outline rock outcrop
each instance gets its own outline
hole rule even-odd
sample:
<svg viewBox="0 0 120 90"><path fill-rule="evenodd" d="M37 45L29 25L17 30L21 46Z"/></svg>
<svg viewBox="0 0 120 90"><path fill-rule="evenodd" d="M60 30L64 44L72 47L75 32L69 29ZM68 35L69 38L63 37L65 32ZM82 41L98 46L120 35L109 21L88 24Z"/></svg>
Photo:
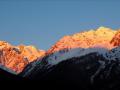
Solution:
<svg viewBox="0 0 120 90"><path fill-rule="evenodd" d="M28 46L20 45L17 47L21 53L21 55L22 55L28 59L28 62L32 62L37 59L44 56L45 55L45 51L44 50L40 50L33 46Z"/></svg>
<svg viewBox="0 0 120 90"><path fill-rule="evenodd" d="M120 31L119 29L112 39L110 43L114 45L112 46L120 46Z"/></svg>

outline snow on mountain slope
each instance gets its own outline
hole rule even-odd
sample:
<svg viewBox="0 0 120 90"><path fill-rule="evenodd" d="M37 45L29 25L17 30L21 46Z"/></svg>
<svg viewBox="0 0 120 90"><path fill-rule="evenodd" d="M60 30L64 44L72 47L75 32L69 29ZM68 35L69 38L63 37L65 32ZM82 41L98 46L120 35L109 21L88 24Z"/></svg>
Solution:
<svg viewBox="0 0 120 90"><path fill-rule="evenodd" d="M103 55L104 54L108 51L107 49L103 48L90 48L86 49L80 48L75 48L77 49L72 49L64 53L61 53L62 51L55 53L47 58L48 63L52 65L55 65L62 61L75 57L78 57L83 56L87 54L96 52ZM64 50L63 49L63 51L64 51Z"/></svg>
<svg viewBox="0 0 120 90"><path fill-rule="evenodd" d="M105 57L107 58L105 59L112 60L120 60L120 47L115 47L117 48L114 48L111 50L107 52Z"/></svg>
<svg viewBox="0 0 120 90"><path fill-rule="evenodd" d="M120 47L116 48L111 50L109 50L102 48L96 48L80 49L80 48L68 50L63 50L52 54L46 57L39 61L32 63L34 65L31 70L31 68L28 68L28 70L24 71L23 72L21 75L32 80L35 80L46 81L46 83L52 83L54 86L56 83L60 85L71 85L73 86L73 84L76 85L83 90L92 90L94 89L90 89L89 86L101 90L120 90L116 88L118 88L120 84L120 77L119 79L120 73ZM59 82L63 82L60 84L59 83ZM29 65L27 66L29 67Z"/></svg>
<svg viewBox="0 0 120 90"><path fill-rule="evenodd" d="M77 85L82 88L85 88L85 90L89 90L89 85L93 86L97 86L102 89L99 90L109 90L109 87L112 90L111 88L116 88L114 87L119 86L118 84L120 80L119 76L120 74L120 61L114 60L107 60L101 53L95 52L91 52L91 53L76 57L69 58L60 62L57 64L52 65L49 67L48 62L43 62L47 60L47 58L42 61L41 62L36 68L35 66L33 71L32 69L32 72L26 75L25 77L34 80L40 80L42 83L42 80L49 81L50 84L52 80L54 82L51 84L62 82L63 85L63 82L66 86L68 82L69 83L73 84ZM104 53L104 49L102 52ZM90 90L92 90L91 88ZM103 89L104 88L106 89Z"/></svg>
<svg viewBox="0 0 120 90"><path fill-rule="evenodd" d="M97 53L101 55L105 55L108 50L104 48L91 48L85 49L81 48L78 48L69 50L65 49L67 50L62 50L53 54L49 55L45 57L41 60L36 61L28 65L22 73L23 73L22 76L25 77L30 74L32 74L30 73L34 74L37 73L38 70L43 69L43 66L45 68L49 68L58 64L61 62L72 58L84 56L91 53ZM35 73L31 73L33 72Z"/></svg>

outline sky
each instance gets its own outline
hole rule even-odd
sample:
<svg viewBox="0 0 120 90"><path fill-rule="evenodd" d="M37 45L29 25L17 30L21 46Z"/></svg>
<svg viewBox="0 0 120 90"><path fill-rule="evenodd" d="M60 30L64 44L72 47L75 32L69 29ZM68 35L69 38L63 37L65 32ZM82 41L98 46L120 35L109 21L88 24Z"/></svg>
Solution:
<svg viewBox="0 0 120 90"><path fill-rule="evenodd" d="M50 48L56 42L62 37L66 35L73 34L84 30L95 29L101 26L110 27L108 28L116 29L120 28L120 1L118 0L91 0L64 0L59 1L51 0L24 0L0 0L0 40L3 40L8 42L14 45L24 44L27 45L33 45L39 48L40 49L46 50Z"/></svg>

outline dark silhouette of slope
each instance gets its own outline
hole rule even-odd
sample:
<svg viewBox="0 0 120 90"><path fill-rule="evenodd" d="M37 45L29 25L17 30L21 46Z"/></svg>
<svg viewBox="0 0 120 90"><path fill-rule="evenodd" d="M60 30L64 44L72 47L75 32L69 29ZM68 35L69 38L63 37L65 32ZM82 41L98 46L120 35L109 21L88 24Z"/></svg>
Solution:
<svg viewBox="0 0 120 90"><path fill-rule="evenodd" d="M77 87L81 89L87 90L92 89L96 89L100 90L104 89L104 90L108 89L115 90L119 90L120 82L120 76L119 78L120 73L119 71L120 67L117 61L111 61L110 63L108 62L103 58L98 56L94 53L78 58L73 58L66 61L64 61L53 67L51 72L49 72L41 78L40 75L42 73L40 73L34 77L34 79L39 80L43 80L50 82L54 82L59 84L68 86L69 87ZM101 68L101 70L100 71L101 64L97 61L101 60L106 63L106 64L105 68ZM100 70L99 72L97 71ZM111 71L110 69L111 67ZM48 69L47 71L49 71Z"/></svg>
<svg viewBox="0 0 120 90"><path fill-rule="evenodd" d="M55 65L49 67L49 65L48 60L47 62L49 56L54 55L52 54L47 56L43 58L41 62L35 66L33 70L32 70L30 74L26 75L26 79L27 78L31 80L38 80L41 82L45 82L41 84L44 85L54 85L60 87L64 86L70 88L76 88L76 87L83 90L92 90L90 89L105 90L107 89L112 90L119 90L120 84L120 62L118 57L116 60L108 60L103 56L100 54L96 52L92 52L94 53L89 53L85 55L79 57L75 57L62 61ZM31 64L27 66L25 70L20 74L21 76L25 74L30 68L31 66L32 68L32 62Z"/></svg>
<svg viewBox="0 0 120 90"><path fill-rule="evenodd" d="M4 70L0 69L0 80L26 80L24 79L18 75L15 75L8 72Z"/></svg>

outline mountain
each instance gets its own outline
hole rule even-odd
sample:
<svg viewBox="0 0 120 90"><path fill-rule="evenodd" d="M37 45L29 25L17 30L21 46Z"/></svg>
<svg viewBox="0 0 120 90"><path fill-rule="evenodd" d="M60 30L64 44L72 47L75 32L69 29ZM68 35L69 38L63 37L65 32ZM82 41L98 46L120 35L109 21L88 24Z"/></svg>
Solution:
<svg viewBox="0 0 120 90"><path fill-rule="evenodd" d="M8 68L18 73L22 72L23 69L30 63L40 59L40 58L44 58L43 57L51 54L57 52L67 49L68 50L76 48L84 48L82 49L89 48L94 48L99 47L109 49L115 48L115 47L119 45L115 43L119 42L118 37L119 39L119 31L113 30L109 28L103 27L99 27L99 28L95 30L91 30L78 33L71 35L64 36L63 38L62 38L57 42L49 49L47 51L41 50L38 49L33 46L26 46L24 45L14 46L4 41L0 41L0 64L3 65Z"/></svg>
<svg viewBox="0 0 120 90"><path fill-rule="evenodd" d="M119 30L117 31L113 30L109 28L103 27L99 27L99 28L95 30L91 30L78 33L71 35L69 35L65 36L53 45L50 49L46 51L46 55L45 56L41 61L41 59L30 64L29 64L27 68L25 68L25 73L30 72L33 70L34 71L40 68L39 62L40 64L42 60L43 62L45 57L49 58L44 61L50 61L51 60L53 61L49 63L51 63L55 62L53 63L57 64L62 61L65 60L69 59L70 58L82 55L88 54L92 52L97 52L102 51L99 49L103 48L105 48L101 50L105 51L104 53L108 52L116 47L120 46L114 45L118 39L116 39L114 40L115 37L118 36ZM36 68L34 70L34 67L38 67ZM106 57L105 54L104 56ZM27 75L29 75L28 73ZM33 73L32 74L33 76Z"/></svg>
<svg viewBox="0 0 120 90"><path fill-rule="evenodd" d="M4 41L0 41L0 65L2 65L16 72L16 73L20 73L25 67L26 65L35 60L37 60L37 58L39 58L43 56L44 56L45 52L46 51L39 50L32 46L26 46L22 45L18 46L14 46Z"/></svg>
<svg viewBox="0 0 120 90"><path fill-rule="evenodd" d="M32 80L36 80L45 81L53 84L69 86L74 86L74 85L80 88L81 89L90 90L94 88L96 89L103 90L109 89L110 90L119 90L120 82L119 83L120 79L119 77L120 73L120 47L118 43L116 45L116 42L118 42L119 31L115 31L108 28L102 27L101 27L96 30L88 31L87 31L71 35L70 36L66 36L61 39L46 52L48 54L41 59L37 61L35 61L27 65L27 66L20 75L21 76Z"/></svg>
<svg viewBox="0 0 120 90"><path fill-rule="evenodd" d="M99 29L86 31L70 35L65 36L59 40L49 49L47 51L39 50L32 46L18 45L20 46L13 46L6 42L1 41L0 48L0 63L1 63L0 67L1 69L6 71L17 75L23 77L22 79L33 80L40 80L41 83L45 82L45 86L46 84L53 85L64 85L69 87L74 86L79 88L83 90L93 90L91 89L104 90L108 89L111 90L119 90L120 88L120 77L119 79L120 73L120 42L119 44L120 38L120 31L114 30L104 27L100 27Z"/></svg>

